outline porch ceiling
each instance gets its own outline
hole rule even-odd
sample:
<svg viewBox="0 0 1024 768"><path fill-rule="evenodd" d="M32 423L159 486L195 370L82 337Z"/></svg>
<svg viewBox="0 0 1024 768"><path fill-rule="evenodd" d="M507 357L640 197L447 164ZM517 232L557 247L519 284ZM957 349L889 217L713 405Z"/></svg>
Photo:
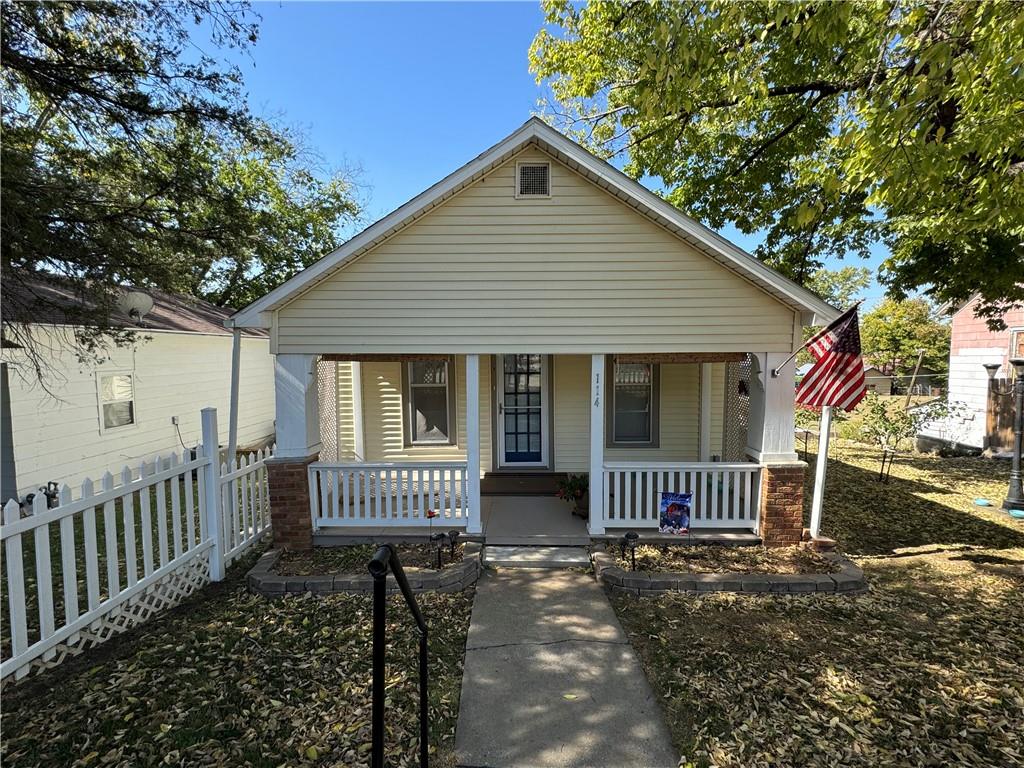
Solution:
<svg viewBox="0 0 1024 768"><path fill-rule="evenodd" d="M746 359L747 352L670 352L668 353L609 353L616 361L624 363L639 363L643 362L660 363L694 363L741 362ZM380 354L358 353L329 353L321 355L321 360L336 362L398 362L448 359L451 355L443 353L416 353L404 354L394 353ZM524 347L524 353L530 351Z"/></svg>

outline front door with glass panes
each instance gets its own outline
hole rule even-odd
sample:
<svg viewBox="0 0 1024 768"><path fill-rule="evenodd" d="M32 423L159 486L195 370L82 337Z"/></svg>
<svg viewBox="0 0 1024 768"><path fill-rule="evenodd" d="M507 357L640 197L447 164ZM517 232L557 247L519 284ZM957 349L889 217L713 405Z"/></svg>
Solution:
<svg viewBox="0 0 1024 768"><path fill-rule="evenodd" d="M546 467L548 463L548 410L546 401L548 376L548 360L546 356L538 354L497 355L497 408L499 463L500 467Z"/></svg>

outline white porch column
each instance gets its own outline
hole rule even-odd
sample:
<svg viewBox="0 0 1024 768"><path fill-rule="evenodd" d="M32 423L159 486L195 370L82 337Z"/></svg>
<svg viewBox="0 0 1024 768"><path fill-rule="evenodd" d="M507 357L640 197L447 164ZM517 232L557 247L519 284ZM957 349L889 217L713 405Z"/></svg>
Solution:
<svg viewBox="0 0 1024 768"><path fill-rule="evenodd" d="M589 521L588 528L591 535L604 534L603 512L606 496L603 471L605 436L605 413L606 409L604 400L605 384L604 378L605 370L605 354L593 354L592 359L590 423L590 461L589 484Z"/></svg>
<svg viewBox="0 0 1024 768"><path fill-rule="evenodd" d="M305 459L318 453L320 448L319 401L314 355L296 354L277 354L275 358L276 449L275 457L280 459L289 458Z"/></svg>
<svg viewBox="0 0 1024 768"><path fill-rule="evenodd" d="M762 353L755 355L759 368L758 381L752 382L750 419L748 431L748 452L762 464L794 462L799 458L795 450L794 426L795 390L795 359L782 365L789 353ZM773 377L770 372L781 365L777 377Z"/></svg>
<svg viewBox="0 0 1024 768"><path fill-rule="evenodd" d="M482 532L480 478L481 463L480 434L480 363L478 354L466 354L466 446L469 504L469 513L466 532L470 534L478 534Z"/></svg>
<svg viewBox="0 0 1024 768"><path fill-rule="evenodd" d="M710 363L699 363L700 374L699 391L700 402L699 421L699 462L710 462L711 456L712 367Z"/></svg>
<svg viewBox="0 0 1024 768"><path fill-rule="evenodd" d="M266 462L273 534L275 546L286 550L311 551L314 521L318 511L311 506L308 478L308 465L318 459L320 450L319 391L316 369L316 355L278 354L275 358L276 448L274 456Z"/></svg>

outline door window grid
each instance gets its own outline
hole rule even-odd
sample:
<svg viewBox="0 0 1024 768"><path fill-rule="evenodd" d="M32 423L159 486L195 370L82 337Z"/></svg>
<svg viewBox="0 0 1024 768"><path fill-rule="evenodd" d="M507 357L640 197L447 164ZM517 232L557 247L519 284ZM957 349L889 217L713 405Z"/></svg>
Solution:
<svg viewBox="0 0 1024 768"><path fill-rule="evenodd" d="M505 451L505 460L515 462L540 462L542 458L542 362L541 355L505 355L503 363L503 408Z"/></svg>

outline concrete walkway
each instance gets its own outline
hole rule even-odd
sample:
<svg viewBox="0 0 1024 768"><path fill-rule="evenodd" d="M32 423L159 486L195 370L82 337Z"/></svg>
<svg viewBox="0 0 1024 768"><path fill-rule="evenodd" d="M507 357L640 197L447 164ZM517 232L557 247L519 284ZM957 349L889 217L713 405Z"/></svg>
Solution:
<svg viewBox="0 0 1024 768"><path fill-rule="evenodd" d="M478 584L468 639L456 740L457 765L476 768L675 767L679 763L658 706L638 660L607 599L591 576L577 572L524 569L506 569L485 573Z"/></svg>

